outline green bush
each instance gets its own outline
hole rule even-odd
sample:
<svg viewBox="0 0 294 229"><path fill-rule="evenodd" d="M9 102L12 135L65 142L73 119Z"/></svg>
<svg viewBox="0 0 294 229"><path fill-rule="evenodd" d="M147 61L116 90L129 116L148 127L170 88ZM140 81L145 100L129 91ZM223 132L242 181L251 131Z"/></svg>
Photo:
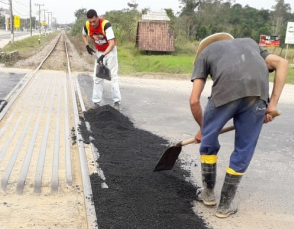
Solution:
<svg viewBox="0 0 294 229"><path fill-rule="evenodd" d="M82 31L83 28L87 20L86 17L83 17L76 19L75 23L72 28L71 30L71 34L72 36L81 35Z"/></svg>

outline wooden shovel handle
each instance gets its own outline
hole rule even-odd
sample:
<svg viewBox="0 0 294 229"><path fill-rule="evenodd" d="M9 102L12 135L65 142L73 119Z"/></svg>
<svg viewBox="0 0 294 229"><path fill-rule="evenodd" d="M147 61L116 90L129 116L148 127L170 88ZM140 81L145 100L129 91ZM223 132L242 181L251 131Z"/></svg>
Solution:
<svg viewBox="0 0 294 229"><path fill-rule="evenodd" d="M180 143L182 147L183 146L190 144L195 143L195 138L189 138L191 139L184 140ZM234 130L236 128L233 126L228 126L230 127L226 127L221 130L220 133L221 134ZM270 113L270 114L273 118L277 116L281 115L281 111L276 110L276 111Z"/></svg>

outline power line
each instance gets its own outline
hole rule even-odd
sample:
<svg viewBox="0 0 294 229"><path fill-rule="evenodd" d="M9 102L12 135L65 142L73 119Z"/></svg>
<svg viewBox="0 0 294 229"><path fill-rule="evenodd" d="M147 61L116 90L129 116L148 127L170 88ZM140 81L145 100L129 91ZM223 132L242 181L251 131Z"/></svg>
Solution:
<svg viewBox="0 0 294 229"><path fill-rule="evenodd" d="M21 4L19 5L27 9L28 11L29 9L30 8L26 5L25 5L21 2L19 2L17 1L18 4Z"/></svg>
<svg viewBox="0 0 294 229"><path fill-rule="evenodd" d="M27 11L25 12L29 11L29 8L23 7L24 6L14 4L14 8L15 8L19 11Z"/></svg>
<svg viewBox="0 0 294 229"><path fill-rule="evenodd" d="M20 1L13 1L13 13L16 14L17 14L23 17L29 17L29 13L28 12L30 11L29 6L28 6L22 2ZM3 1L5 0L0 0L0 4L1 3L9 5L9 0L8 1L8 2ZM34 14L34 16L37 16L37 14ZM5 9L4 7L3 9Z"/></svg>
<svg viewBox="0 0 294 229"><path fill-rule="evenodd" d="M2 1L1 2L0 0L1 3L9 5L10 4Z"/></svg>
<svg viewBox="0 0 294 229"><path fill-rule="evenodd" d="M21 13L17 10L14 8L13 7L13 12L15 12L19 15L25 17L26 17L30 15L25 15Z"/></svg>
<svg viewBox="0 0 294 229"><path fill-rule="evenodd" d="M18 4L14 3L13 11L17 12L18 14L24 17L30 16L27 14L29 12L29 8L27 8L27 6L22 5L24 4L20 4L18 3L20 2L16 1L17 3Z"/></svg>

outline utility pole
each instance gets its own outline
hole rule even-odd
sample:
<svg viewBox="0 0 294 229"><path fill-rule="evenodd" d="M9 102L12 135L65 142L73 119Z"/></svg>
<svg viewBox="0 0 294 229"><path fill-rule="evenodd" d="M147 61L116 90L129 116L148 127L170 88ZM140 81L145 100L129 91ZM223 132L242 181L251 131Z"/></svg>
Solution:
<svg viewBox="0 0 294 229"><path fill-rule="evenodd" d="M44 29L45 29L44 33L45 31L44 36L46 36L46 23L47 25L46 20L46 15L45 14L47 10L46 9L42 10L44 11L44 23L45 21Z"/></svg>
<svg viewBox="0 0 294 229"><path fill-rule="evenodd" d="M52 25L52 19L53 13L51 13L51 18L50 23L52 31L53 30Z"/></svg>
<svg viewBox="0 0 294 229"><path fill-rule="evenodd" d="M51 17L51 25L55 26L54 27L55 30L56 28L56 18L55 17ZM53 24L52 20L53 18L54 22Z"/></svg>
<svg viewBox="0 0 294 229"><path fill-rule="evenodd" d="M31 4L31 0L30 1L30 36L32 39L32 14L31 13L32 11L31 7L32 9Z"/></svg>
<svg viewBox="0 0 294 229"><path fill-rule="evenodd" d="M10 6L10 23L11 37L11 43L14 43L14 29L13 16L12 1L13 0L9 0Z"/></svg>
<svg viewBox="0 0 294 229"><path fill-rule="evenodd" d="M41 36L41 23L40 19L41 11L40 7L44 5L45 4L36 4L34 5L39 6L39 12L38 10L39 14L39 40Z"/></svg>
<svg viewBox="0 0 294 229"><path fill-rule="evenodd" d="M49 14L52 14L52 12L47 12L48 16L48 29L50 25ZM52 17L52 16L51 15L51 17Z"/></svg>

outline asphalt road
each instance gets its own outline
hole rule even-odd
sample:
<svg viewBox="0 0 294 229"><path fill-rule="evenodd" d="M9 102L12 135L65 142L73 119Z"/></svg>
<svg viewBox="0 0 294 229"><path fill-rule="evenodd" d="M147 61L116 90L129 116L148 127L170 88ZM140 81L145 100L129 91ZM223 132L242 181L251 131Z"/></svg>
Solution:
<svg viewBox="0 0 294 229"><path fill-rule="evenodd" d="M0 70L0 100L4 100L10 92L18 83L25 75L25 73L24 73L4 72Z"/></svg>
<svg viewBox="0 0 294 229"><path fill-rule="evenodd" d="M10 92L14 89L21 80L26 74L26 72L21 70L20 71L18 70L14 71L14 70L11 71L8 69L3 68L2 70L0 67L0 112L3 110L7 103L7 100L9 97Z"/></svg>
<svg viewBox="0 0 294 229"><path fill-rule="evenodd" d="M16 38L24 36L30 35L30 32L15 32L14 35L15 39ZM4 34L0 34L0 38L1 40L4 39L10 39L11 37L11 33L8 32Z"/></svg>
<svg viewBox="0 0 294 229"><path fill-rule="evenodd" d="M6 45L8 44L11 39L11 33L8 31L6 31L0 30L0 48L2 48ZM22 32L16 31L14 33L14 40L18 40L26 38L30 36L30 31L26 32ZM33 35L35 35L39 32L37 31L32 31Z"/></svg>

